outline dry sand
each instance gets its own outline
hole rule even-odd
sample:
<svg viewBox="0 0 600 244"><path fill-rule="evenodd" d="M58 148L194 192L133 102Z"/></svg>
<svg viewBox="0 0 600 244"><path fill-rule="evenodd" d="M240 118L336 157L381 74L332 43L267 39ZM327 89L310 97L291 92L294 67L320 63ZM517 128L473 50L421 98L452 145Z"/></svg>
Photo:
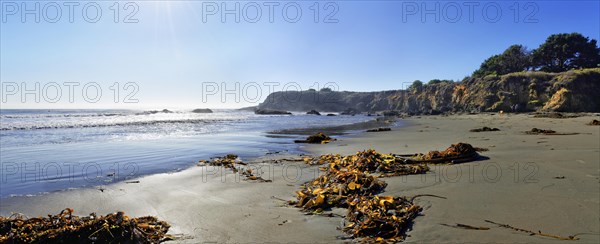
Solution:
<svg viewBox="0 0 600 244"><path fill-rule="evenodd" d="M490 149L482 153L488 160L449 166L432 166L432 173L383 179L390 184L382 195L409 196L420 194L435 194L448 199L422 197L415 201L425 209L415 222L407 242L430 243L482 242L503 243L534 243L567 242L496 227L483 221L490 220L529 230L564 236L579 234L577 243L600 243L600 127L585 125L596 116L562 119L533 118L529 115L500 115L481 114L475 115L414 117L405 120L409 125L389 132L369 133L347 138L325 145L309 145L304 148L315 155L326 153L352 154L357 151L372 148L385 153L410 153L444 149L453 143L462 142ZM184 235L180 242L341 242L336 237L344 234L335 228L340 226L342 218L304 215L297 209L286 207L283 201L273 198L292 199L295 191L304 182L315 177L317 167L309 167L300 162L262 163L265 178L274 179L272 183L239 181L230 173L224 177L207 167L195 167L177 173L152 175L141 178L138 184L116 183L105 187L103 193L97 189L79 189L32 197L16 197L0 200L0 215L9 215L13 212L20 212L30 216L42 216L50 213L54 214L67 207L74 208L79 215L94 212L101 214L122 210L131 216L154 215L172 224L171 233ZM576 135L529 135L522 133L534 127L566 133L581 133ZM464 230L440 225L456 223L487 227L491 230ZM497 127L502 131L473 133L468 130L484 126ZM258 160L294 157L286 155L272 155ZM302 174L296 180L298 169L302 169Z"/></svg>

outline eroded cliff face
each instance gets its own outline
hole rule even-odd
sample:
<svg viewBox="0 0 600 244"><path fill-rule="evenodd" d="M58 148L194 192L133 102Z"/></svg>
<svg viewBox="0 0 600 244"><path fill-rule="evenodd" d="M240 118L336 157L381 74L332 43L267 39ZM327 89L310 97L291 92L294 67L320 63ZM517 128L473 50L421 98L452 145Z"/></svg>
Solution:
<svg viewBox="0 0 600 244"><path fill-rule="evenodd" d="M600 112L600 68L576 70L561 73L527 72L514 73L501 76L490 76L483 78L472 78L466 79L459 83L443 83L424 86L420 89L384 91L378 92L335 92L299 91L278 92L270 94L264 102L258 106L262 109L272 109L294 111L308 111L313 109L321 111L341 112L348 109L352 109L362 112L374 112L390 110L409 113L422 114L436 114L446 112L474 112L509 111L517 110L522 111L596 112Z"/></svg>

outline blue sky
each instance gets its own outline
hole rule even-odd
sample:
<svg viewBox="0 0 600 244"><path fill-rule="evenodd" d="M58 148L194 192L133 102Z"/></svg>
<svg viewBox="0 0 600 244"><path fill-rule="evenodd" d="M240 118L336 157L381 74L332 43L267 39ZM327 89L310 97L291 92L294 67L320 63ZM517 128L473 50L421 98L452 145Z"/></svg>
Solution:
<svg viewBox="0 0 600 244"><path fill-rule="evenodd" d="M265 98L273 81L278 83L274 90L321 87L334 82L340 90L365 91L402 89L416 79L427 81L434 78L459 80L473 72L483 60L513 44L520 44L536 49L550 34L578 32L593 39L600 39L600 5L598 1L421 1L318 1L318 20L315 24L314 1L274 1L273 22L269 21L269 7L263 1L131 1L136 4L125 9L127 1L118 2L118 23L114 23L116 1L96 1L87 7L88 19L95 19L95 6L103 10L96 23L90 23L83 18L83 7L88 1L74 7L73 24L69 20L69 8L59 1L26 1L24 7L35 10L35 2L40 4L39 12L26 15L25 22L21 20L23 1L2 1L0 74L2 85L2 108L193 108L197 107L230 108L252 105ZM102 96L86 100L83 96L83 86L91 83L102 92ZM25 102L21 98L22 89L34 89L36 83L40 84L40 102L36 104L33 94L25 95ZM238 2L240 22L236 23L234 14L225 15L225 23L221 19L222 5L232 10ZM294 24L285 20L283 6L287 4L288 19L294 19L296 6L303 11ZM137 103L123 103L124 97L134 91L134 87L123 86L131 81L138 88L130 99ZM69 87L63 82L79 82L73 89L73 103L68 98ZM123 23L127 14L134 13L137 23ZM234 90L236 82L240 88L225 96L224 102L220 94L225 89ZM256 15L257 5L263 13L256 23L249 23ZM56 3L63 13L55 24L48 22L56 19ZM49 83L59 84L62 96L56 97L57 88ZM325 23L325 17L335 11L330 20L338 23ZM119 83L119 95L115 95L115 82ZM422 19L425 8L431 12ZM220 10L209 15L216 5ZM35 21L36 13L40 18L40 24Z"/></svg>

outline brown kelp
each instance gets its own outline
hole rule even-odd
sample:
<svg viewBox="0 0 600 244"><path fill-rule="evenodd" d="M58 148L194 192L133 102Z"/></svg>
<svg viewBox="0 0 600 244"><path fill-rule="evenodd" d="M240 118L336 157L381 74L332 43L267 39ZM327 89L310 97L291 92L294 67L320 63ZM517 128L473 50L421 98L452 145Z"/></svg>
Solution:
<svg viewBox="0 0 600 244"><path fill-rule="evenodd" d="M524 132L527 134L534 135L573 135L580 134L578 133L559 133L553 130L533 128L529 131Z"/></svg>
<svg viewBox="0 0 600 244"><path fill-rule="evenodd" d="M350 223L343 227L344 231L354 237L366 237L369 239L377 241L403 241L413 219L419 214L422 209L421 207L413 203L413 201L404 197L378 196L354 196L350 199L346 221Z"/></svg>
<svg viewBox="0 0 600 244"><path fill-rule="evenodd" d="M426 154L417 154L412 157L412 160L415 162L443 163L455 163L475 160L478 156L477 152L477 148L475 148L469 144L465 143L456 143L458 144L453 144L444 151L431 151Z"/></svg>
<svg viewBox="0 0 600 244"><path fill-rule="evenodd" d="M67 208L56 215L48 215L48 217L24 218L22 215L16 214L7 218L0 216L0 243L89 243L93 242L100 243L158 243L171 238L166 234L171 225L152 216L134 218L127 217L123 212L112 213L105 216L98 216L93 213L88 216L79 217L74 215L72 209Z"/></svg>
<svg viewBox="0 0 600 244"><path fill-rule="evenodd" d="M235 173L238 173L246 177L246 180L249 180L261 182L271 182L273 180L265 179L260 176L255 175L253 169L249 167L244 168L247 164L240 160L238 156L234 154L229 154L225 156L213 158L212 160L200 160L197 165L200 166L210 165L211 166L218 166L230 169Z"/></svg>
<svg viewBox="0 0 600 244"><path fill-rule="evenodd" d="M422 208L413 203L414 198L387 196L376 195L385 189L387 183L378 179L384 177L426 173L429 169L426 163L455 163L475 160L478 156L477 149L466 143L458 143L441 152L437 151L432 151L426 154L412 154L406 155L382 154L371 149L347 156L329 154L312 159L305 158L306 163L312 165L327 165L321 168L325 173L314 180L306 183L296 193L296 200L288 203L306 211L318 214L333 207L347 208L347 213L343 230L353 238L362 238L367 241L402 241L413 220L420 212Z"/></svg>

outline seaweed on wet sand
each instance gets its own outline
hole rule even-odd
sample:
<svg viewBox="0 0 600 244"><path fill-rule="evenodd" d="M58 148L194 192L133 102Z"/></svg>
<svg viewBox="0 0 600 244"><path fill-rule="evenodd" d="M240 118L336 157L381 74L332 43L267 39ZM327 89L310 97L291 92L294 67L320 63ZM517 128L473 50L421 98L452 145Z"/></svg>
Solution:
<svg viewBox="0 0 600 244"><path fill-rule="evenodd" d="M105 216L98 216L94 213L81 217L73 215L73 209L68 208L55 215L49 215L46 217L26 218L19 214L15 214L7 218L0 216L0 243L88 243L92 242L101 243L158 243L172 238L167 233L171 225L152 216L134 218L127 217L123 212L112 213Z"/></svg>
<svg viewBox="0 0 600 244"><path fill-rule="evenodd" d="M381 154L372 149L358 152L354 155L345 156L328 154L329 155L323 155L308 162L311 165L316 165L329 164L330 169L340 170L349 169L346 171L350 171L354 169L360 172L373 173L380 173L379 177L386 177L413 174L418 174L427 172L429 168L425 164L413 163L407 161L410 159L398 157L392 154Z"/></svg>
<svg viewBox="0 0 600 244"><path fill-rule="evenodd" d="M225 156L213 158L213 160L200 160L197 165L200 166L210 165L211 166L218 166L230 169L235 173L238 173L246 177L246 180L249 180L261 182L273 182L269 179L265 179L260 176L255 175L254 170L249 167L244 168L241 166L247 166L247 164L240 160L238 156L234 154L229 154Z"/></svg>
<svg viewBox="0 0 600 244"><path fill-rule="evenodd" d="M478 156L477 149L466 143L458 143L441 152L433 151L426 154L411 154L407 155L381 154L372 149L359 152L353 155L346 156L328 154L312 159L305 158L306 163L312 165L328 165L321 168L326 173L312 181L305 184L296 193L296 200L287 202L312 214L320 214L324 211L334 207L341 208L347 208L347 214L344 219L346 223L342 229L346 233L352 238L360 238L368 242L403 241L414 219L421 212L422 208L412 202L417 196L411 198L390 196L381 196L377 195L385 189L387 183L379 179L383 177L426 173L429 169L426 163L455 163L475 160ZM423 196L434 196L432 195L419 195Z"/></svg>
<svg viewBox="0 0 600 244"><path fill-rule="evenodd" d="M319 212L332 207L347 207L347 200L349 195L371 195L381 192L388 184L379 180L372 176L368 176L364 173L355 170L351 172L332 170L326 175L321 176L311 182L305 184L302 189L296 192L297 197L297 201L292 201L289 203L308 211L315 211Z"/></svg>
<svg viewBox="0 0 600 244"><path fill-rule="evenodd" d="M479 156L477 152L479 150L483 150L480 148L476 148L466 143L456 143L458 144L453 144L444 151L431 151L426 154L417 154L413 156L409 160L416 162L441 163L456 163L463 162L472 161L476 160Z"/></svg>
<svg viewBox="0 0 600 244"><path fill-rule="evenodd" d="M596 126L600 125L600 121L595 119L593 120L592 121L587 124L589 125Z"/></svg>
<svg viewBox="0 0 600 244"><path fill-rule="evenodd" d="M527 134L534 135L541 135L539 134L548 135L575 135L579 133L560 133L553 130L545 129L533 128L529 131L524 132Z"/></svg>
<svg viewBox="0 0 600 244"><path fill-rule="evenodd" d="M404 197L380 196L353 196L349 201L348 212L346 218L348 224L343 227L343 231L354 237L377 241L402 241L406 237L406 233L410 227L411 222L418 216L422 209L421 207L413 203L413 201Z"/></svg>

